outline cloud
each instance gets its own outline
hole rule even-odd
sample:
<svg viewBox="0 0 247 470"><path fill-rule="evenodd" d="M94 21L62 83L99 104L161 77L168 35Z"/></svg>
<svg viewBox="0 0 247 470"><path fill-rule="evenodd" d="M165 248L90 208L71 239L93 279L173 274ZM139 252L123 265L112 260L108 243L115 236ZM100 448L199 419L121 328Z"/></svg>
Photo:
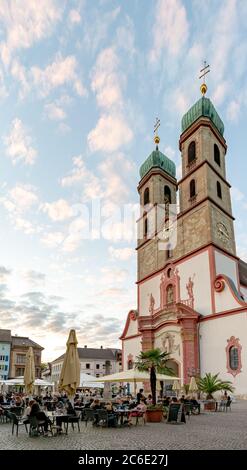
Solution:
<svg viewBox="0 0 247 470"><path fill-rule="evenodd" d="M115 49L112 47L103 50L99 55L97 59L96 64L93 70L91 86L96 95L97 102L100 107L107 108L112 108L115 104L117 107L122 106L122 102L123 100L121 86L124 79L123 74L120 74L118 70L119 64L119 60Z"/></svg>
<svg viewBox="0 0 247 470"><path fill-rule="evenodd" d="M33 186L29 185L18 184L14 187L8 191L7 196L1 199L0 201L4 206L10 213L18 215L18 214L22 214L30 210L33 205L37 204L38 200L37 193L36 195L36 190Z"/></svg>
<svg viewBox="0 0 247 470"><path fill-rule="evenodd" d="M186 9L180 0L158 0L156 7L155 20L153 27L153 46L150 52L150 56L151 62L156 62L159 60L162 53L164 51L171 56L178 56L181 52L187 40L189 31L189 26L186 13Z"/></svg>
<svg viewBox="0 0 247 470"><path fill-rule="evenodd" d="M59 52L55 58L55 60L44 69L42 69L36 66L31 67L31 74L34 86L38 89L39 94L43 97L46 97L50 92L59 87L69 84L73 86L76 93L81 97L86 95L87 93L78 75L77 68L78 70L78 64L75 56L71 55L64 58Z"/></svg>
<svg viewBox="0 0 247 470"><path fill-rule="evenodd" d="M9 65L12 55L16 50L29 48L36 42L49 36L53 30L55 25L61 17L61 2L57 2L57 0L43 0L40 3L35 0L29 0L24 3L17 0L1 0L0 5L0 20L2 24L2 28L5 32L6 40L0 44L0 50L3 63L7 66Z"/></svg>
<svg viewBox="0 0 247 470"><path fill-rule="evenodd" d="M78 10L74 9L71 9L69 13L68 18L71 24L79 24L81 21L81 16Z"/></svg>
<svg viewBox="0 0 247 470"><path fill-rule="evenodd" d="M0 267L0 281L1 283L6 281L6 280L9 276L11 274L11 270L6 268L7 267L1 266Z"/></svg>
<svg viewBox="0 0 247 470"><path fill-rule="evenodd" d="M40 285L44 285L46 277L47 276L43 273L38 271L32 270L28 270L23 272L23 276L24 278L30 285L35 286Z"/></svg>
<svg viewBox="0 0 247 470"><path fill-rule="evenodd" d="M121 147L131 142L133 138L133 132L129 127L124 117L119 114L103 114L100 118L95 128L89 133L88 137L88 141L89 147L92 152L98 151L107 152L113 152L117 150Z"/></svg>
<svg viewBox="0 0 247 470"><path fill-rule="evenodd" d="M29 91L31 87L30 83L28 79L28 74L24 66L16 59L15 58L12 62L11 69L11 74L15 80L16 79L21 85L21 88L19 94L19 99L23 99Z"/></svg>
<svg viewBox="0 0 247 470"><path fill-rule="evenodd" d="M105 12L97 7L92 10L91 17L83 23L84 29L83 46L93 54L101 45L106 38L110 28L111 24L116 20L120 13L121 7L119 6L112 10L107 12Z"/></svg>
<svg viewBox="0 0 247 470"><path fill-rule="evenodd" d="M231 100L227 108L226 114L229 121L236 122L237 122L239 116L241 111L241 106L239 101L235 100Z"/></svg>
<svg viewBox="0 0 247 470"><path fill-rule="evenodd" d="M20 119L16 118L12 122L12 126L9 135L3 138L4 144L6 148L6 153L10 158L14 165L20 161L26 164L31 165L35 162L37 155L37 151L32 145L32 139L27 130Z"/></svg>
<svg viewBox="0 0 247 470"><path fill-rule="evenodd" d="M123 90L126 80L125 75L121 69L120 56L119 51L114 47L109 47L101 51L97 58L96 63L93 69L92 76L91 86L96 96L97 103L101 111L101 114L95 128L90 131L88 135L88 144L91 152L99 151L104 152L113 152L117 150L121 147L130 143L133 138L133 133L128 123L126 116L126 106L124 102Z"/></svg>
<svg viewBox="0 0 247 470"><path fill-rule="evenodd" d="M54 103L49 103L45 105L45 111L47 116L50 120L54 120L58 121L63 120L66 118L66 112L62 109L64 108L60 107Z"/></svg>
<svg viewBox="0 0 247 470"><path fill-rule="evenodd" d="M50 232L46 234L41 238L41 242L50 248L56 248L61 244L64 239L65 235L61 232Z"/></svg>
<svg viewBox="0 0 247 470"><path fill-rule="evenodd" d="M92 172L86 168L85 161L84 163L83 158L80 154L79 156L73 157L72 162L73 160L73 168L71 172L60 180L61 187L69 187L80 184L83 189L83 199L93 199L102 196L102 187L100 179L96 176L94 172Z"/></svg>
<svg viewBox="0 0 247 470"><path fill-rule="evenodd" d="M130 259L135 253L133 249L134 248L127 248L129 247L122 248L118 248L118 249L111 246L108 249L110 255L113 260L118 260L125 261Z"/></svg>
<svg viewBox="0 0 247 470"><path fill-rule="evenodd" d="M60 199L52 203L48 203L42 204L41 208L45 214L46 212L52 221L63 221L72 217L74 213L72 208L65 199Z"/></svg>

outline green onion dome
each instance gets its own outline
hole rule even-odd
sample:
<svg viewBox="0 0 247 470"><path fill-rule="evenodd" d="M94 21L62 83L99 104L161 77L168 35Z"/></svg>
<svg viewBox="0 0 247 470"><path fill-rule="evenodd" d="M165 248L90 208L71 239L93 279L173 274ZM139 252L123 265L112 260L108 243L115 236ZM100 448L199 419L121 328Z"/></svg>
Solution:
<svg viewBox="0 0 247 470"><path fill-rule="evenodd" d="M157 149L153 151L141 166L140 169L140 174L141 180L151 169L156 168L158 168L163 170L168 174L174 178L176 177L176 168L175 163L166 156L161 152L159 151L158 147L155 148Z"/></svg>
<svg viewBox="0 0 247 470"><path fill-rule="evenodd" d="M201 117L208 117L213 123L223 137L224 131L224 125L215 108L209 98L202 96L185 114L182 119L182 133L188 129L195 121Z"/></svg>

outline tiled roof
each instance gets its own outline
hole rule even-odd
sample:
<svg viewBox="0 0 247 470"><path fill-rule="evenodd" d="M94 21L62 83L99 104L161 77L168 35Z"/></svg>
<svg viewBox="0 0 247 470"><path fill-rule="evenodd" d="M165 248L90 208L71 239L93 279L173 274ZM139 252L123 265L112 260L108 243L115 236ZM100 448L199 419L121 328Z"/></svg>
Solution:
<svg viewBox="0 0 247 470"><path fill-rule="evenodd" d="M0 342L4 342L11 343L11 330L1 329L0 330Z"/></svg>
<svg viewBox="0 0 247 470"><path fill-rule="evenodd" d="M12 336L12 347L15 346L32 347L37 349L41 349L43 350L44 348L33 341L26 337L14 336Z"/></svg>
<svg viewBox="0 0 247 470"><path fill-rule="evenodd" d="M121 353L121 349L107 348L87 348L83 347L85 348L78 348L78 354L80 359L86 359L90 360L91 359L108 360L112 360L112 361L116 360L116 357L117 353ZM53 363L63 359L65 355L66 354L63 354L52 362Z"/></svg>
<svg viewBox="0 0 247 470"><path fill-rule="evenodd" d="M247 286L247 263L242 260L239 260L239 270L240 284Z"/></svg>

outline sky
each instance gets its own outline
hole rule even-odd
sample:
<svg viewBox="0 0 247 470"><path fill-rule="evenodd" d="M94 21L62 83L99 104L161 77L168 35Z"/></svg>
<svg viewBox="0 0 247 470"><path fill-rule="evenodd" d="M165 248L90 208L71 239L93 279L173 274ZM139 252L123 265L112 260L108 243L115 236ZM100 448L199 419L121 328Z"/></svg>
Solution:
<svg viewBox="0 0 247 470"><path fill-rule="evenodd" d="M232 199L238 255L247 261L247 189L246 184L247 164L245 144L247 109L246 73L247 69L247 2L243 0L130 0L0 0L0 320L0 327L11 329L12 333L29 337L44 347L43 361L53 360L64 352L69 329L75 327L80 347L120 347L119 341L128 311L136 306L136 258L133 208L138 207L138 195L139 167L153 150L153 128L156 117L161 118L159 149L176 163L178 180L181 175L181 159L178 147L182 116L200 97L199 71L205 59L210 65L211 72L207 76L208 94L225 124L225 137L227 141L227 175L232 187Z"/></svg>

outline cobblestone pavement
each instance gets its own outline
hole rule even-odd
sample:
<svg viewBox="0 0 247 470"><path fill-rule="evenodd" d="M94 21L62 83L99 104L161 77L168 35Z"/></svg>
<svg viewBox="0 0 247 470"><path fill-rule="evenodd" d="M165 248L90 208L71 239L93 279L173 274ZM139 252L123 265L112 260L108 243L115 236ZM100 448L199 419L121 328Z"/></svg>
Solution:
<svg viewBox="0 0 247 470"><path fill-rule="evenodd" d="M247 401L240 401L233 404L231 412L205 413L198 416L191 416L185 424L176 425L164 423L149 423L145 425L139 424L130 428L93 428L90 422L86 428L85 422L81 422L81 432L73 431L70 427L68 435L60 435L52 437L30 437L26 434L24 426L19 430L19 436L11 435L11 424L0 424L0 449L20 450L25 449L29 450L44 449L106 450L147 450L194 449L247 449Z"/></svg>

